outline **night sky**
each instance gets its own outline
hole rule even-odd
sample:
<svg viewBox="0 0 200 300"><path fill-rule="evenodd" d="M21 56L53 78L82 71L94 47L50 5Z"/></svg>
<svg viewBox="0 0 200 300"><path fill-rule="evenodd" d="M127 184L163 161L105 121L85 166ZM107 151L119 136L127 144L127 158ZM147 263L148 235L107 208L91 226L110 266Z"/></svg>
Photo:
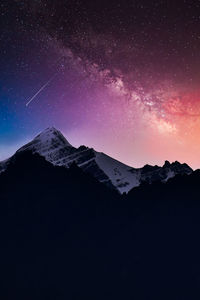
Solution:
<svg viewBox="0 0 200 300"><path fill-rule="evenodd" d="M146 164L163 164L164 160L186 162L194 168L200 168L200 1L133 1L102 1L39 0L21 1L0 1L0 154L0 161L14 152L17 148L31 139L46 127L53 126L62 131L71 144L77 146L84 144L103 152L123 162L136 167ZM44 87L28 106L26 104L44 85Z"/></svg>

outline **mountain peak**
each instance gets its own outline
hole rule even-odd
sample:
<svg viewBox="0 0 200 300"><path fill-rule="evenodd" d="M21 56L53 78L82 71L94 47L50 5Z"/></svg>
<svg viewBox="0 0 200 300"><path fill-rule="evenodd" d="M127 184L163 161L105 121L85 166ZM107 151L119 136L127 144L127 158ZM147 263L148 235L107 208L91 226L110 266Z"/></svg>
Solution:
<svg viewBox="0 0 200 300"><path fill-rule="evenodd" d="M73 148L71 144L65 138L60 131L53 127L48 127L43 131L36 136L31 142L20 148L17 152L19 152L29 150L33 152L33 153L37 152L41 155L46 156L53 155L50 153L55 152L59 152L61 148L62 149L69 148Z"/></svg>
<svg viewBox="0 0 200 300"><path fill-rule="evenodd" d="M54 127L47 127L47 128L40 132L36 137L36 138L41 136L48 135L61 134L62 136L62 133Z"/></svg>
<svg viewBox="0 0 200 300"><path fill-rule="evenodd" d="M170 168L175 170L175 169L180 171L181 170L185 170L188 174L192 172L193 171L192 168L185 163L183 163L183 164L178 161L177 160L171 163L167 160L166 160L163 166L163 168Z"/></svg>
<svg viewBox="0 0 200 300"><path fill-rule="evenodd" d="M71 146L71 145L66 139L61 132L54 127L48 127L36 136L33 141L35 140L39 140L44 143L45 142L52 142L53 140L58 142L62 144L63 145L67 146Z"/></svg>
<svg viewBox="0 0 200 300"><path fill-rule="evenodd" d="M169 161L167 160L166 159L164 164L163 167L170 167L171 165Z"/></svg>
<svg viewBox="0 0 200 300"><path fill-rule="evenodd" d="M48 127L41 132L40 134L43 133L48 133L59 132L60 134L60 131L56 129L56 128L52 126L53 127Z"/></svg>

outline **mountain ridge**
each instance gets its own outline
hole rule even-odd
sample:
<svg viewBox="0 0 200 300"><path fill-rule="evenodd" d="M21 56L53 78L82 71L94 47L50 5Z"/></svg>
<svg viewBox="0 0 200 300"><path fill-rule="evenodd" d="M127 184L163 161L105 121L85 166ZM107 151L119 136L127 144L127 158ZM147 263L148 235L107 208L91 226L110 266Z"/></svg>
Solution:
<svg viewBox="0 0 200 300"><path fill-rule="evenodd" d="M193 170L186 164L182 164L177 161L171 163L167 160L162 167L147 165L141 168L133 168L101 152L97 152L93 148L89 148L83 145L77 148L70 144L61 132L54 127L48 127L37 135L34 139L17 150L16 154L22 152L29 150L42 156L51 163L56 166L63 166L69 168L72 163L76 163L83 171L92 175L98 180L113 189L119 190L120 194L129 192L133 188L138 186L143 182L151 183L155 181L160 181L164 182L178 174L190 174ZM4 171L9 163L10 159L0 162L0 172Z"/></svg>
<svg viewBox="0 0 200 300"><path fill-rule="evenodd" d="M160 182L154 182L150 184L142 184L125 195L121 195L116 191L108 188L93 177L74 164L68 168L55 166L40 155L31 151L21 151L12 157L6 171L0 174L0 230L1 238L0 257L2 290L0 289L1 299L28 299L32 300L57 299L61 300L70 299L93 299L97 300L108 299L138 299L142 300L151 299L159 300L178 299L199 299L200 292L199 287L200 244L198 239L200 228L200 211L199 192L200 170L194 172L190 175L178 175L164 183Z"/></svg>

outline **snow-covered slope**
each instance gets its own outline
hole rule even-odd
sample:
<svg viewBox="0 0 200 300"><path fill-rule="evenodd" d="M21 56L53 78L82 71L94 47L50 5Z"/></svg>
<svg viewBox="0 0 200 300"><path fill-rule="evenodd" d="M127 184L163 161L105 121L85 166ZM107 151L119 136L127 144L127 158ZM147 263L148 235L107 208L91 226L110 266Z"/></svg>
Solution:
<svg viewBox="0 0 200 300"><path fill-rule="evenodd" d="M95 159L98 165L105 173L110 179L112 183L120 192L120 193L127 192L134 187L139 186L141 177L140 174L140 169L135 169L128 166L108 156L103 153L96 152L96 157Z"/></svg>
<svg viewBox="0 0 200 300"><path fill-rule="evenodd" d="M59 131L52 127L53 128L48 128L38 135L29 143L24 146L17 151L18 152L30 150L34 153L37 153L44 157L48 161L55 165L69 167L74 162L86 172L91 174L100 181L113 188L116 188L120 193L127 192L134 187L138 186L143 181L151 182L159 180L164 182L178 174L189 174L193 171L188 165L175 162L171 164L166 161L163 167L145 165L143 168L132 168L102 153L95 151L94 149L83 146L76 148L71 145ZM9 162L9 160L0 163L0 172L5 170Z"/></svg>

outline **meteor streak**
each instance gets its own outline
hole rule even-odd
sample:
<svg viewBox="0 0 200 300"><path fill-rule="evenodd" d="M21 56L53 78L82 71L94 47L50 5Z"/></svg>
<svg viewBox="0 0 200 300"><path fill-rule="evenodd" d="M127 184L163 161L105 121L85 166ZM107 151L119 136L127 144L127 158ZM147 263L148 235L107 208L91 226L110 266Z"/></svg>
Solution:
<svg viewBox="0 0 200 300"><path fill-rule="evenodd" d="M29 104L44 90L47 85L49 85L54 78L58 73L60 70L59 68L57 72L56 70L56 74L55 72L54 75L42 86L31 98L26 104L26 106L27 108ZM59 67L62 68L65 66L66 58L67 57L63 56L59 58L54 65L58 64L58 62L61 66Z"/></svg>
<svg viewBox="0 0 200 300"><path fill-rule="evenodd" d="M47 85L52 81L57 74L57 71L42 87L36 92L26 104L26 106L27 108L29 104L43 91L41 90L44 90Z"/></svg>

